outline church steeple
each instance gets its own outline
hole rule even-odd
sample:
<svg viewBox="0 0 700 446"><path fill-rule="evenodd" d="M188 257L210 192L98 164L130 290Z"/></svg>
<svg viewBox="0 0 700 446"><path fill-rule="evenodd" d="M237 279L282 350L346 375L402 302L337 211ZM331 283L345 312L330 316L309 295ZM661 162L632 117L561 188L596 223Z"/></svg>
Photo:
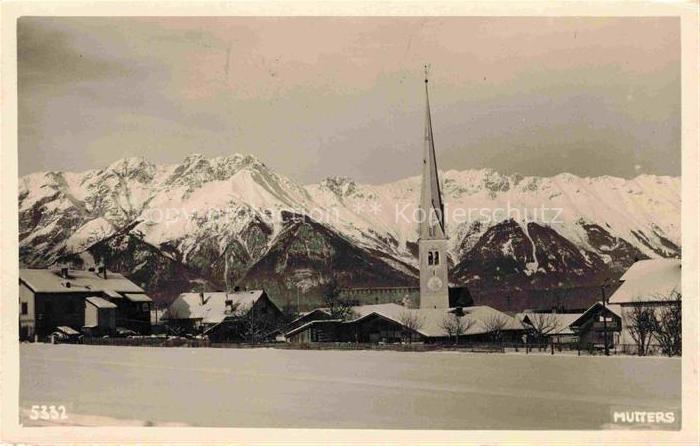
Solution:
<svg viewBox="0 0 700 446"><path fill-rule="evenodd" d="M423 167L420 204L421 214L418 243L419 250L420 308L438 309L449 308L449 290L447 248L448 241L446 235L444 209L439 182L432 127L428 87L428 71L426 66L425 88L426 104Z"/></svg>
<svg viewBox="0 0 700 446"><path fill-rule="evenodd" d="M420 226L419 237L422 239L445 239L444 208L440 188L432 127L430 108L428 85L428 70L426 65L425 70L425 86L426 104L423 163L421 198L420 206L422 211L422 221Z"/></svg>

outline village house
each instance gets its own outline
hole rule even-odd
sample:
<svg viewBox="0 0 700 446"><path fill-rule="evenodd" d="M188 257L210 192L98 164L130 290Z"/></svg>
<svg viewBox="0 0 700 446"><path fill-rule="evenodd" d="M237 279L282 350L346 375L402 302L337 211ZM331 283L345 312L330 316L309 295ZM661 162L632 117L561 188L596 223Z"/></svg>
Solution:
<svg viewBox="0 0 700 446"><path fill-rule="evenodd" d="M463 329L459 336L460 342L480 342L498 340L511 342L519 339L523 330L522 325L512 317L490 307L482 306L448 308L436 309L432 308L412 309L393 303L357 306L351 308L349 320L332 319L326 309L318 309L306 315L305 323L300 323L300 317L290 325L285 335L287 342L294 343L326 342L395 343L408 341L413 342L453 342L452 334L445 329L446 321L453 319L459 322Z"/></svg>
<svg viewBox="0 0 700 446"><path fill-rule="evenodd" d="M284 320L284 314L270 298L264 290L239 290L232 292L216 292L182 293L173 302L162 316L162 320L166 321L171 330L179 334L206 335L212 340L221 341L236 341L245 340L260 341L272 337Z"/></svg>
<svg viewBox="0 0 700 446"><path fill-rule="evenodd" d="M578 318L570 324L571 329L578 337L578 341L583 347L589 346L595 348L605 348L605 339L607 335L608 348L618 344L620 335L621 325L621 309L619 305L611 304L604 306L602 302L596 302L590 307Z"/></svg>
<svg viewBox="0 0 700 446"><path fill-rule="evenodd" d="M303 312L301 313L284 327L284 331L289 332L301 326L313 321L322 320L326 320L333 319L328 309L321 308L317 308L308 312Z"/></svg>
<svg viewBox="0 0 700 446"><path fill-rule="evenodd" d="M93 326L102 329L111 326L111 311L114 311L114 326L127 328L142 334L150 334L150 309L152 302L143 289L127 279L123 275L109 271L102 267L85 270L77 270L62 268L56 270L44 269L20 269L19 280L20 340L44 339L59 326L69 327L77 331L89 331ZM97 308L95 302L102 306L103 311L93 311L92 307ZM91 302L86 299L93 297L101 299ZM105 303L111 303L115 308Z"/></svg>
<svg viewBox="0 0 700 446"><path fill-rule="evenodd" d="M650 259L635 262L624 274L620 279L621 285L610 297L609 303L613 305L619 305L621 320L620 344L624 347L634 346L636 342L633 335L632 328L635 323L635 309L642 307L651 309L656 316L666 307L681 299L681 259ZM649 340L652 345L659 345L652 335Z"/></svg>

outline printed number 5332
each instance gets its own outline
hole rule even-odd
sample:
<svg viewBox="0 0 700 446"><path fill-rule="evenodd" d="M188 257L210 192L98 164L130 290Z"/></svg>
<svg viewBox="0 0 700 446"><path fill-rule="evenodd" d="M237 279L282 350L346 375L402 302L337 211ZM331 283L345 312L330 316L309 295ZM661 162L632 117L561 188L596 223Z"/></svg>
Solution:
<svg viewBox="0 0 700 446"><path fill-rule="evenodd" d="M61 405L56 406L54 405L32 405L30 412L30 420L64 420L68 418L66 414L65 406Z"/></svg>

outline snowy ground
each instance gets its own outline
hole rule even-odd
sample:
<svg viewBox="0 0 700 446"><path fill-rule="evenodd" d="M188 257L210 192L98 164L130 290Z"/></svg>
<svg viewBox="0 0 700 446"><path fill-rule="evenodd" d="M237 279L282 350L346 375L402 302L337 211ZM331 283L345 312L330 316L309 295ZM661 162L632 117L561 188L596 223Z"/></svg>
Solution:
<svg viewBox="0 0 700 446"><path fill-rule="evenodd" d="M156 425L185 424L198 426L455 429L598 429L610 423L610 406L647 410L680 409L681 400L681 363L680 359L623 357L582 357L568 356L367 351L312 351L261 349L204 349L25 344L20 347L21 361L20 403L25 425L47 424L27 419L31 405L65 405L69 419L63 423L110 425Z"/></svg>

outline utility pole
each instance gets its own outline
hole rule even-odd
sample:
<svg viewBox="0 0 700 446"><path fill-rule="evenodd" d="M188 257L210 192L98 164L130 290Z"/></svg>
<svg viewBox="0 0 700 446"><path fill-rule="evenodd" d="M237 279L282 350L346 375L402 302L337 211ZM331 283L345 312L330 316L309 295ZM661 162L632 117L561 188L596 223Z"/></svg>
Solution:
<svg viewBox="0 0 700 446"><path fill-rule="evenodd" d="M255 313L255 302L256 304L255 300L251 308L251 314L252 312L251 321L251 332L252 344L255 344L256 340L255 332L256 328Z"/></svg>
<svg viewBox="0 0 700 446"><path fill-rule="evenodd" d="M606 296L605 289L609 284L609 278L603 282L601 286L602 302L603 308L602 315L603 319L604 343L604 347L605 355L609 356L608 334L607 325L607 317Z"/></svg>

